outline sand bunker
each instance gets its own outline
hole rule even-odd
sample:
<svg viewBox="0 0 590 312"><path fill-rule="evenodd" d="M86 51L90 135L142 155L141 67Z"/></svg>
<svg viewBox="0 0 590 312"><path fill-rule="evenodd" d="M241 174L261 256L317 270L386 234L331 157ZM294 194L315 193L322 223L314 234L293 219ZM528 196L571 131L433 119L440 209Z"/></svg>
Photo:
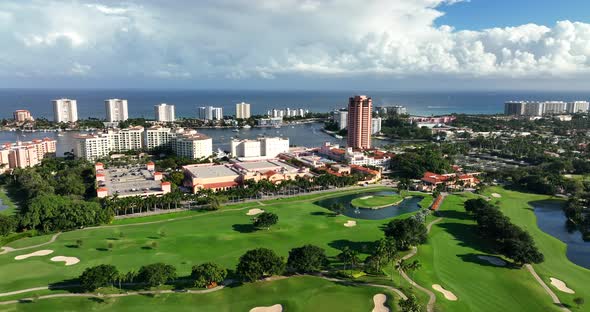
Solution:
<svg viewBox="0 0 590 312"><path fill-rule="evenodd" d="M65 262L65 265L68 266L74 265L80 262L80 260L79 259L75 257L57 256L50 259L50 260L54 262Z"/></svg>
<svg viewBox="0 0 590 312"><path fill-rule="evenodd" d="M566 283L558 279L551 277L550 280L552 285L559 290L563 292L571 294L575 294L575 291L567 287Z"/></svg>
<svg viewBox="0 0 590 312"><path fill-rule="evenodd" d="M251 309L250 312L282 312L283 310L282 305L280 304L275 304L275 305L268 307L256 307Z"/></svg>
<svg viewBox="0 0 590 312"><path fill-rule="evenodd" d="M491 196L495 198L501 198L502 196L500 194L496 193L492 193Z"/></svg>
<svg viewBox="0 0 590 312"><path fill-rule="evenodd" d="M435 290L443 294L445 298L446 299L450 301L456 301L457 299L457 298L453 293L449 291L444 289L441 285L437 284L433 284L432 287Z"/></svg>
<svg viewBox="0 0 590 312"><path fill-rule="evenodd" d="M344 226L347 227L353 227L357 225L356 221L349 220L349 221L346 222L348 223L344 223Z"/></svg>
<svg viewBox="0 0 590 312"><path fill-rule="evenodd" d="M499 266L506 266L507 263L503 260L496 257L488 256L483 256L479 255L478 258L486 261L494 265Z"/></svg>
<svg viewBox="0 0 590 312"><path fill-rule="evenodd" d="M374 307L372 311L373 312L389 312L390 310L385 305L385 303L387 299L386 295L382 294L377 294L373 296Z"/></svg>
<svg viewBox="0 0 590 312"><path fill-rule="evenodd" d="M251 216L259 214L264 212L264 210L256 208L257 209L250 209L247 213L248 216Z"/></svg>
<svg viewBox="0 0 590 312"><path fill-rule="evenodd" d="M29 258L29 257L44 256L51 254L55 251L52 250L41 250L31 253L17 256L13 259L18 260L23 260Z"/></svg>
<svg viewBox="0 0 590 312"><path fill-rule="evenodd" d="M366 199L373 198L373 196L365 196L363 197L358 198L362 200Z"/></svg>

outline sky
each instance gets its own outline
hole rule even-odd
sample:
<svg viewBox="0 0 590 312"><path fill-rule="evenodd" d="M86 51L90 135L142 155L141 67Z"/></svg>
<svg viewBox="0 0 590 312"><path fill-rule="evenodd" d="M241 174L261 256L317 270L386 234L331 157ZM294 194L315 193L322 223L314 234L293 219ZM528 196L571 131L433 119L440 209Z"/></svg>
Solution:
<svg viewBox="0 0 590 312"><path fill-rule="evenodd" d="M206 0L192 1L166 0L91 1L87 0L2 0L0 7L0 86L8 88L131 88L234 89L419 90L586 90L590 77L590 1L584 0L305 0Z"/></svg>

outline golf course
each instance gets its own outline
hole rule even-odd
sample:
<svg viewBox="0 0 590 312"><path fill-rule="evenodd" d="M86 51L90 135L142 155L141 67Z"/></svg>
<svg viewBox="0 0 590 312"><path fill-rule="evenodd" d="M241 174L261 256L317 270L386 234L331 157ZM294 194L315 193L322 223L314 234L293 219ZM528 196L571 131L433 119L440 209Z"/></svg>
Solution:
<svg viewBox="0 0 590 312"><path fill-rule="evenodd" d="M399 195L377 195L373 196L369 195L368 196L357 198L351 201L352 206L360 208L376 209L399 204L404 199Z"/></svg>
<svg viewBox="0 0 590 312"><path fill-rule="evenodd" d="M337 264L335 257L344 246L358 251L361 260L368 256L370 243L383 237L382 227L393 219L373 220L355 220L314 204L320 199L349 194L362 194L369 199L378 199L370 193L391 189L383 187L367 187L361 189L230 205L216 211L201 212L191 211L117 220L110 225L18 240L5 246L16 249L43 244L37 247L0 254L0 264L3 273L0 282L0 302L69 292L62 289L42 289L12 294L6 293L60 283L66 284L80 275L85 268L102 264L114 264L122 271L136 270L143 265L158 262L174 264L180 277L189 275L193 265L211 261L230 269L234 269L240 256L247 250L263 246L286 258L291 248L311 243L325 249L328 257ZM448 195L436 215L427 216L426 223L433 221L427 243L418 247L417 254L410 259L420 261L421 268L407 275L436 296L435 311L562 311L526 268L513 265L510 261L492 252L490 242L478 235L475 221L464 211L463 202L480 195L461 193ZM399 296L389 289L359 284L363 282L399 288L405 295L415 294L425 308L429 295L412 286L396 272L392 278L364 276L352 284L309 276L299 276L232 286L206 293L193 294L173 293L155 293L112 298L64 297L38 300L25 304L17 303L0 305L2 311L44 311L65 310L190 310L198 305L200 311L247 311L252 308L280 304L287 311L329 310L342 311L371 311L374 306L373 295L384 294L386 298L385 306L395 312ZM529 231L546 257L544 262L533 266L536 272L566 306L573 311L584 311L584 305L579 310L572 300L579 296L590 302L590 271L571 263L565 255L565 244L540 230L529 202L550 198L546 196L520 193L496 187L488 189L483 196L497 203L512 222ZM269 229L257 230L252 224L253 213L274 212L279 218L278 223ZM551 285L551 277L565 282L576 294L568 294ZM66 259L75 259L80 262L69 265ZM66 257L61 261L55 261L54 257ZM27 257L16 261L17 256Z"/></svg>

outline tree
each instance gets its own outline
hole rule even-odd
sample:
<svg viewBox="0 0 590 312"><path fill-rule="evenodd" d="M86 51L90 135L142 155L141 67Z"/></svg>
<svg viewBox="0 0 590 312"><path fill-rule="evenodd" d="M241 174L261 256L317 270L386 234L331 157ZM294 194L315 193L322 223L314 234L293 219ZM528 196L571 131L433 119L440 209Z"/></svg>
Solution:
<svg viewBox="0 0 590 312"><path fill-rule="evenodd" d="M334 204L330 205L329 209L334 212L334 213L338 215L338 214L342 214L344 212L345 208L344 204L340 202L336 203L332 203Z"/></svg>
<svg viewBox="0 0 590 312"><path fill-rule="evenodd" d="M396 246L398 250L407 250L411 246L416 246L427 241L427 230L424 224L415 218L408 218L406 219L396 219L389 222L386 226L384 230L386 236L394 238L396 242Z"/></svg>
<svg viewBox="0 0 590 312"><path fill-rule="evenodd" d="M247 282L258 280L265 276L270 276L280 274L283 272L285 267L283 258L275 254L272 250L264 248L259 248L250 250L240 257L236 272L240 279Z"/></svg>
<svg viewBox="0 0 590 312"><path fill-rule="evenodd" d="M17 221L14 216L9 216L0 214L0 236L4 236L16 231L17 225Z"/></svg>
<svg viewBox="0 0 590 312"><path fill-rule="evenodd" d="M227 275L227 270L216 264L208 262L195 266L193 266L191 276L195 281L195 286L203 288L206 287L215 287L219 283L223 281Z"/></svg>
<svg viewBox="0 0 590 312"><path fill-rule="evenodd" d="M82 289L89 292L93 291L101 287L105 287L113 284L116 278L119 274L116 266L104 264L93 267L86 268L80 276L79 278Z"/></svg>
<svg viewBox="0 0 590 312"><path fill-rule="evenodd" d="M581 306L584 305L585 301L585 299L581 297L577 297L573 299L573 300L576 305L579 310Z"/></svg>
<svg viewBox="0 0 590 312"><path fill-rule="evenodd" d="M404 312L421 312L422 308L415 296L412 294L405 300L400 300L398 305L399 305L401 311Z"/></svg>
<svg viewBox="0 0 590 312"><path fill-rule="evenodd" d="M319 272L328 264L328 260L324 249L313 245L307 245L300 247L291 249L287 262L287 267L289 271L294 272L300 273Z"/></svg>
<svg viewBox="0 0 590 312"><path fill-rule="evenodd" d="M352 270L352 268L353 268L359 263L358 252L355 250L350 249L347 245L341 251L341 253L337 255L337 258L342 262L344 266L344 270L346 270L347 265L350 264Z"/></svg>
<svg viewBox="0 0 590 312"><path fill-rule="evenodd" d="M176 267L162 263L155 263L153 264L143 266L139 269L137 278L139 282L145 283L149 287L159 286L176 278Z"/></svg>
<svg viewBox="0 0 590 312"><path fill-rule="evenodd" d="M269 212L264 212L256 216L253 220L253 225L258 228L265 228L269 229L270 227L278 222L278 217L276 214Z"/></svg>
<svg viewBox="0 0 590 312"><path fill-rule="evenodd" d="M412 261L414 262L408 263L405 266L404 271L406 271L412 274L412 280L413 278L413 272L417 270L421 267L421 263L417 260Z"/></svg>

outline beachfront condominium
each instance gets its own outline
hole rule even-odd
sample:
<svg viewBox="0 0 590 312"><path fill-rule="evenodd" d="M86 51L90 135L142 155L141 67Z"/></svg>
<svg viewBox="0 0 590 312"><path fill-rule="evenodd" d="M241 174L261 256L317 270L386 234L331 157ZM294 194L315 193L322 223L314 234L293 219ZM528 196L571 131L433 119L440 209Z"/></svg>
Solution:
<svg viewBox="0 0 590 312"><path fill-rule="evenodd" d="M221 107L206 106L204 107L199 107L198 110L198 118L202 120L222 120L223 118L223 111Z"/></svg>
<svg viewBox="0 0 590 312"><path fill-rule="evenodd" d="M231 141L231 150L232 156L244 160L266 159L277 158L280 154L289 152L289 138L269 137L265 137L252 140L246 139L239 140L235 139Z"/></svg>
<svg viewBox="0 0 590 312"><path fill-rule="evenodd" d="M562 101L544 101L540 102L536 101L511 101L505 103L504 112L507 115L530 116L537 116L570 113L583 113L588 112L589 103L585 101L564 102Z"/></svg>
<svg viewBox="0 0 590 312"><path fill-rule="evenodd" d="M236 119L247 119L251 117L250 108L250 104L243 102L241 103L237 103L236 106Z"/></svg>
<svg viewBox="0 0 590 312"><path fill-rule="evenodd" d="M568 102L567 105L567 112L572 114L579 113L585 113L589 112L590 104L589 102L585 101L574 101L572 102Z"/></svg>
<svg viewBox="0 0 590 312"><path fill-rule="evenodd" d="M154 109L155 113L155 117L156 121L161 122L174 122L175 120L175 106L164 103L156 105L155 105Z"/></svg>
<svg viewBox="0 0 590 312"><path fill-rule="evenodd" d="M119 122L124 121L128 119L128 109L127 100L121 99L109 99L105 101L106 119L108 122Z"/></svg>
<svg viewBox="0 0 590 312"><path fill-rule="evenodd" d="M47 138L43 139L37 139L27 142L6 143L0 146L0 172L3 172L8 169L32 167L40 163L44 158L56 156L56 140Z"/></svg>
<svg viewBox="0 0 590 312"><path fill-rule="evenodd" d="M372 121L371 134L377 134L381 132L382 122L382 118L380 117L376 117L378 118L372 118Z"/></svg>
<svg viewBox="0 0 590 312"><path fill-rule="evenodd" d="M340 131L341 130L346 129L348 121L347 119L348 117L348 112L345 110L341 109L333 112L333 118L334 122L338 125Z"/></svg>
<svg viewBox="0 0 590 312"><path fill-rule="evenodd" d="M14 121L21 123L29 121L34 121L34 119L31 114L28 110L17 110L13 113Z"/></svg>
<svg viewBox="0 0 590 312"><path fill-rule="evenodd" d="M371 145L372 109L372 99L364 95L359 95L349 98L348 111L348 118L347 127L348 131L347 140L347 146L357 149L369 149Z"/></svg>
<svg viewBox="0 0 590 312"><path fill-rule="evenodd" d="M52 101L54 113L54 121L59 123L63 122L65 123L72 122L76 122L78 119L77 104L76 100L66 99L58 99Z"/></svg>

